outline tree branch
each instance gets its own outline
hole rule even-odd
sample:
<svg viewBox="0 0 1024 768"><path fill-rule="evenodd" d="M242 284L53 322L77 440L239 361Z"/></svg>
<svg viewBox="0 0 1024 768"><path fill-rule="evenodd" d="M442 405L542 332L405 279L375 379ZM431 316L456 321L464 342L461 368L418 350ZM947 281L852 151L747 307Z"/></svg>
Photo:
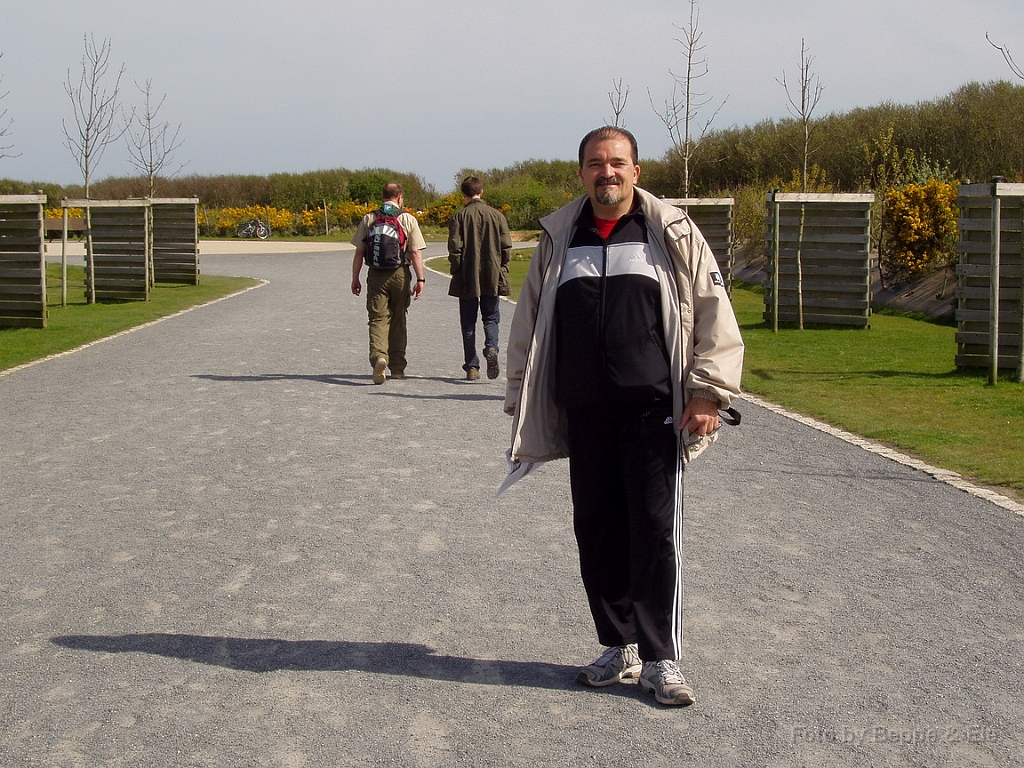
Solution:
<svg viewBox="0 0 1024 768"><path fill-rule="evenodd" d="M997 45L992 41L986 31L986 40L997 50L1001 53L1005 61L1015 76L1024 80L1024 70L1014 60L1010 53L1009 49L1005 46Z"/></svg>

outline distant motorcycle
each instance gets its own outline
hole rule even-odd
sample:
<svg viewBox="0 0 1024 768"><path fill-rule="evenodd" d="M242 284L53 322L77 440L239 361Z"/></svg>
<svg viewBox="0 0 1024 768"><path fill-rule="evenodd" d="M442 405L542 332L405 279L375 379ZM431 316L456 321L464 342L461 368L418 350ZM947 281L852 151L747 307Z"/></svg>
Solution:
<svg viewBox="0 0 1024 768"><path fill-rule="evenodd" d="M264 240L268 238L270 234L270 229L268 225L260 219L251 219L239 225L236 234L239 238L255 237Z"/></svg>

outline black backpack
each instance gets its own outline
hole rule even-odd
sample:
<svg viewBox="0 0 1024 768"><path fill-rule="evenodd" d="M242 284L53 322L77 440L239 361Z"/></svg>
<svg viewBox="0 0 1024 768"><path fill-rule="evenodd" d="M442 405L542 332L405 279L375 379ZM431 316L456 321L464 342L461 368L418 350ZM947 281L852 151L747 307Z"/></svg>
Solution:
<svg viewBox="0 0 1024 768"><path fill-rule="evenodd" d="M396 215L383 207L375 212L375 217L370 225L365 239L364 260L369 267L380 269L393 269L403 265L406 240L406 235Z"/></svg>

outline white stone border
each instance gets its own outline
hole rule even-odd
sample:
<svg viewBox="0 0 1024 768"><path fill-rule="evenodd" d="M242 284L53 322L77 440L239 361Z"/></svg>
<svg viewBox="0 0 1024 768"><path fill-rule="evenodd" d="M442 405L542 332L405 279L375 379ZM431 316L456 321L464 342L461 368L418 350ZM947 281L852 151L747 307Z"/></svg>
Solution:
<svg viewBox="0 0 1024 768"><path fill-rule="evenodd" d="M258 279L258 284L224 296L202 304L195 305L177 312L93 341L79 346L75 348L61 352L0 371L0 378L24 369L52 360L67 356L96 345L155 325L164 321L177 317L194 310L240 295L268 284L267 280Z"/></svg>
<svg viewBox="0 0 1024 768"><path fill-rule="evenodd" d="M840 439L846 442L904 465L925 472L938 480L1024 517L1024 505L991 490L974 485L955 472L935 467L885 446L809 417L789 411L780 406L748 393L742 393L741 399Z"/></svg>

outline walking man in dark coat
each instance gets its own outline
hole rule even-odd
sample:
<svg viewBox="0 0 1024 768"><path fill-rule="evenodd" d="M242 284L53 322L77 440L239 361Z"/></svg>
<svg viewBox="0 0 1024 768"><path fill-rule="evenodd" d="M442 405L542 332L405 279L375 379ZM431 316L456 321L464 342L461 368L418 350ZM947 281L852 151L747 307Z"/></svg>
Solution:
<svg viewBox="0 0 1024 768"><path fill-rule="evenodd" d="M480 379L480 361L476 345L477 314L482 318L484 332L484 357L487 362L488 379L496 379L500 372L498 359L499 345L499 297L510 294L508 267L511 254L511 237L507 221L502 213L482 200L482 181L474 175L462 181L461 188L465 206L450 220L448 245L451 279L449 295L459 297L461 326L464 350L466 378L471 381Z"/></svg>

